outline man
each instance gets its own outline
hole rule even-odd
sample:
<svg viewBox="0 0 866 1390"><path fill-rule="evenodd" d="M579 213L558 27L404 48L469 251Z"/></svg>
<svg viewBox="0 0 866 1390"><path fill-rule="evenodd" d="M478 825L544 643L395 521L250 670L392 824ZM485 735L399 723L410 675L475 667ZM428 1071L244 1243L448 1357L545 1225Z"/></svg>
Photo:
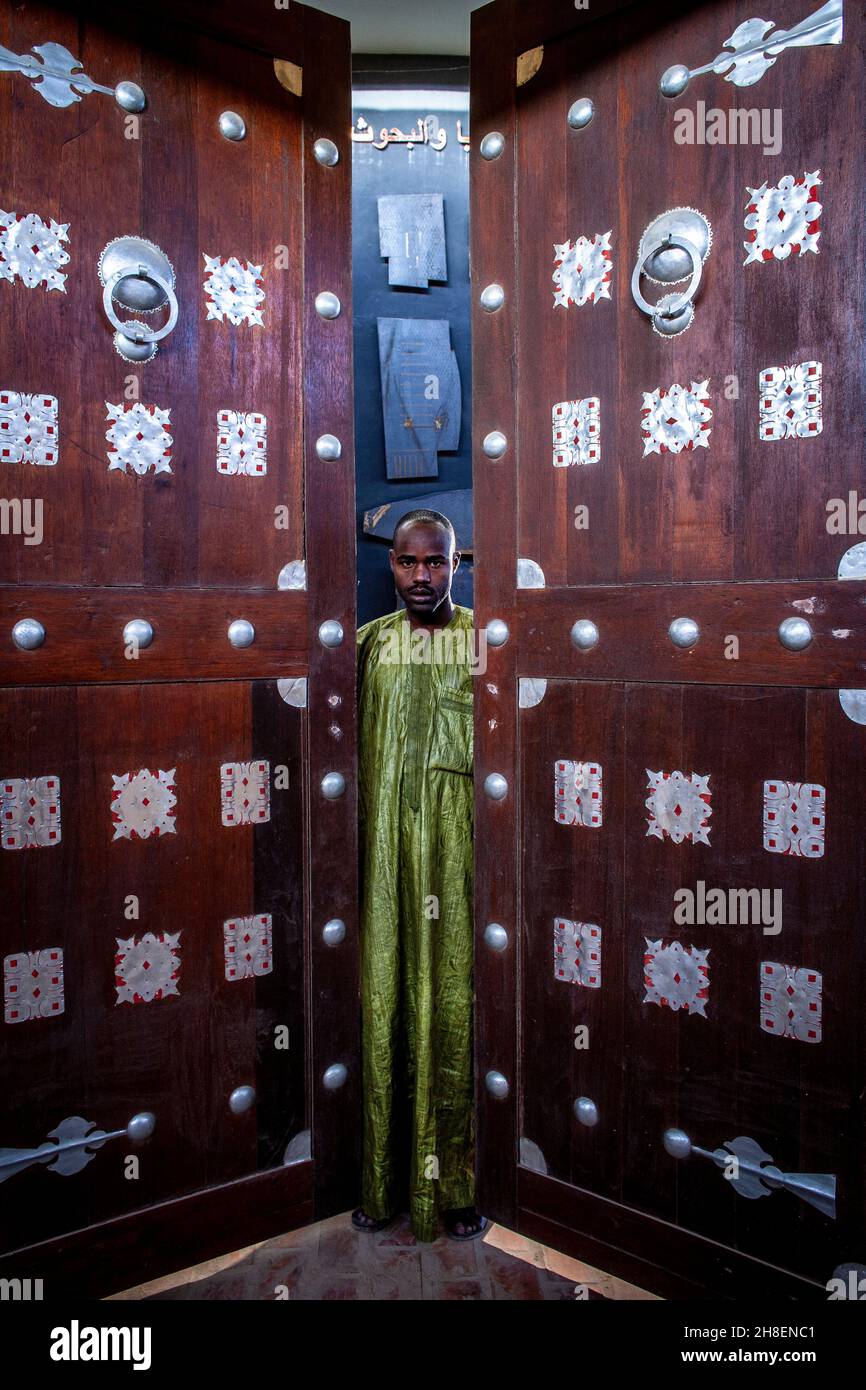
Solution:
<svg viewBox="0 0 866 1390"><path fill-rule="evenodd" d="M402 609L363 625L357 636L359 686L363 1103L364 1107L361 1206L353 1215L353 1225L366 1232L381 1229L408 1203L412 1231L420 1241L436 1239L440 1214L449 1234L460 1241L479 1237L487 1224L474 1207L474 1125L472 1065L472 894L473 884L472 611L451 601L451 582L461 560L452 523L441 512L420 509L407 513L398 524L389 558Z"/></svg>

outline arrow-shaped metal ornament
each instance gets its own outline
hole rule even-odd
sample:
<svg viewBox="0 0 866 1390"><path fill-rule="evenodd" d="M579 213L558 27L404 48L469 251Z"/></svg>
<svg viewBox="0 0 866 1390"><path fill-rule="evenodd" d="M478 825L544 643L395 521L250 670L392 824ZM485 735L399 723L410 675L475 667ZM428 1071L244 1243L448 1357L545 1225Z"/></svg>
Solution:
<svg viewBox="0 0 866 1390"><path fill-rule="evenodd" d="M835 1174L783 1173L774 1163L772 1156L766 1153L757 1142L747 1136L738 1136L712 1152L693 1144L687 1135L679 1129L668 1129L664 1135L664 1147L673 1158L683 1159L695 1154L710 1159L720 1168L731 1170L724 1175L742 1197L753 1200L772 1195L775 1190L785 1190L807 1202L832 1220L836 1220L836 1178Z"/></svg>
<svg viewBox="0 0 866 1390"><path fill-rule="evenodd" d="M125 80L113 88L97 83L83 71L81 61L62 45L54 42L34 46L31 54L19 55L0 45L0 71L19 72L30 80L35 90L51 105L58 108L64 108L80 101L83 96L94 91L112 96L121 107L130 112L140 112L145 107L145 94L137 84Z"/></svg>
<svg viewBox="0 0 866 1390"><path fill-rule="evenodd" d="M843 0L830 0L827 4L788 30L776 29L775 22L757 18L743 22L724 43L724 48L731 51L720 53L709 63L692 70L679 63L667 69L660 80L660 89L665 96L674 97L684 92L691 78L712 71L739 87L754 86L787 48L833 44L841 44L843 37Z"/></svg>

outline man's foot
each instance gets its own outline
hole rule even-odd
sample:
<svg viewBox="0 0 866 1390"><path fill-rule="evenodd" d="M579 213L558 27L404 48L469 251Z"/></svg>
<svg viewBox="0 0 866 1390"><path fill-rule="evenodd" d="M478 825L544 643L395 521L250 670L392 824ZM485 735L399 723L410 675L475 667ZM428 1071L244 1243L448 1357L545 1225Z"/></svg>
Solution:
<svg viewBox="0 0 866 1390"><path fill-rule="evenodd" d="M443 1220L448 1235L453 1239L463 1241L476 1239L481 1236L487 1227L487 1219L480 1215L475 1207L462 1208L443 1212Z"/></svg>
<svg viewBox="0 0 866 1390"><path fill-rule="evenodd" d="M352 1223L354 1228L360 1231L371 1232L381 1231L395 1219L393 1215L383 1219L377 1219L368 1215L363 1209L359 1208L352 1213Z"/></svg>

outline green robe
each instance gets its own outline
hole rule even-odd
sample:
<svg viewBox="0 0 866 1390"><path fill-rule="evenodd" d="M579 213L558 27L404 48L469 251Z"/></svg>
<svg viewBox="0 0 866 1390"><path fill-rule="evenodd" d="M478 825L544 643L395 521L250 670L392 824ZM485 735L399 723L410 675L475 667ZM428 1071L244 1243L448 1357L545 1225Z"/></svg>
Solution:
<svg viewBox="0 0 866 1390"><path fill-rule="evenodd" d="M473 611L457 604L440 646L428 638L430 661L407 661L414 639L405 609L374 620L358 630L362 1030L363 1122L362 1209L376 1220L408 1208L415 1238L428 1242L438 1235L437 1212L474 1205L474 1124L472 1058L473 749L471 651ZM463 654L453 638L463 630Z"/></svg>

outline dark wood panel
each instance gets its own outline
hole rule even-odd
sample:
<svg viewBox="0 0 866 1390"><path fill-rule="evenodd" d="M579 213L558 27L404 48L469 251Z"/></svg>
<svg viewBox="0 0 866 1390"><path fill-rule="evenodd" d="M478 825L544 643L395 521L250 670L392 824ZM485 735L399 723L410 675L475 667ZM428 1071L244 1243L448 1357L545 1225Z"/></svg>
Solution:
<svg viewBox="0 0 866 1390"><path fill-rule="evenodd" d="M313 1218L311 1162L288 1166L124 1216L117 1220L71 1233L56 1240L33 1244L0 1258L0 1277L42 1278L47 1300L78 1298L99 1299L206 1260L309 1223Z"/></svg>
<svg viewBox="0 0 866 1390"><path fill-rule="evenodd" d="M304 59L304 6L294 0L249 0L241 7L231 0L129 0L128 10L145 12L150 19L156 16L224 39L303 66ZM93 0L60 0L77 10L95 11L110 19L116 12L116 7ZM329 36L341 47L349 43L347 22L329 16Z"/></svg>
<svg viewBox="0 0 866 1390"><path fill-rule="evenodd" d="M847 842L847 813L865 752L831 692L642 687L629 688L626 741L627 810L625 843L628 983L624 1002L632 1063L625 1077L628 1148L625 1201L739 1248L815 1278L841 1261L859 1224L860 1186L851 1169L850 1119L856 1115L860 1063L856 1023L844 1001L845 983L858 979L864 966L855 925L862 911L863 850ZM704 1159L675 1164L663 1150L661 1135L672 1124L710 1151L741 1133L757 1140L785 1172L833 1172L839 1180L839 1218L834 1223L797 1198L745 1202ZM821 783L836 814L824 856L814 860L768 853L763 847L762 810L765 779ZM820 1045L769 1037L760 1027L760 965L767 960L817 970L823 977L824 1029ZM646 835L647 768L710 775L710 844L678 844ZM658 939L708 951L709 989L705 1017L645 1003L642 956L646 941ZM699 881L710 889L758 888L772 895L782 914L778 932L755 923L677 925L673 914L679 888L699 892ZM830 767L825 752L813 746L805 709L813 698L833 725L833 747L847 745L844 759Z"/></svg>
<svg viewBox="0 0 866 1390"><path fill-rule="evenodd" d="M744 584L597 586L550 590L522 590L517 595L516 639L519 647L518 668L521 675L550 677L554 675L585 679L627 679L734 684L752 683L798 686L861 687L866 669L866 587L862 581ZM805 616L814 634L809 647L795 653L780 644L778 630L782 620ZM673 619L685 616L694 619L702 630L698 643L688 650L674 646L667 632ZM580 652L569 639L572 626L580 618L592 619L601 634L596 647ZM737 649L727 640L738 637ZM736 660L725 654L737 650Z"/></svg>
<svg viewBox="0 0 866 1390"><path fill-rule="evenodd" d="M747 15L747 6L727 0L694 7L625 10L545 45L539 71L518 92L517 240L521 266L520 331L518 337L520 553L540 563L550 583L833 576L844 545L827 529L827 503L857 490L865 386L850 346L859 331L864 293L864 227L853 209L866 152L844 153L866 74L860 46L846 21L846 43L793 52L764 75L755 94L739 94L722 75L702 74L678 100L659 94L659 75L675 60L705 63ZM631 300L630 278L642 232L655 216L676 205L699 207L715 230L691 329L665 342ZM749 189L823 168L820 252L744 266L744 221ZM760 371L815 359L824 365L824 429L814 439L766 441L759 430ZM642 393L707 380L713 416L708 448L643 457ZM553 300L554 243L612 231L611 299L564 310ZM601 462L557 469L551 463L550 410L555 401L601 397ZM772 117L780 148L746 142L723 148L700 139L680 144L681 115L749 107ZM569 130L565 114L576 95L593 97L597 114L585 131ZM788 106L797 63L808 99ZM574 528L576 505L588 507L588 527ZM834 88L843 92L841 110L825 99Z"/></svg>
<svg viewBox="0 0 866 1390"><path fill-rule="evenodd" d="M503 771L510 787L502 803L478 794L479 929L490 918L498 886L519 866L523 1008L518 1069L507 1078L520 1094L527 1137L539 1143L554 1179L520 1169L520 1227L622 1273L658 1264L656 1288L678 1297L710 1287L740 1297L744 1288L818 1297L843 1251L862 1239L863 1062L856 1001L862 992L862 825L858 807L862 738L840 707L838 689L859 689L866 669L862 585L835 580L840 557L860 535L830 535L826 505L856 489L863 382L856 374L863 293L862 227L853 206L863 152L844 157L864 87L860 13L846 19L844 44L785 52L755 90L738 91L720 75L701 74L675 102L660 96L658 78L671 63L706 64L753 11L741 0L669 5L662 15L639 7L594 6L588 17L555 0L523 8L505 0L473 15L473 137L499 128L507 139L500 159L472 163L474 292L510 276L516 247L520 276L498 315L475 310L475 380L484 383L477 446L489 430L502 429L509 447L497 463L476 449L480 555L477 621L506 620L509 641L491 652L478 692L476 772ZM710 1021L644 1005L642 936L686 938L670 921L683 850L645 837L646 770L653 756L718 774L720 790L710 847L697 846L690 866L720 886L782 888L786 923L779 942L742 928L707 927L711 969ZM582 898L606 871L624 882L624 993L607 995L605 1027L624 1029L620 1057L584 1058L611 1092L599 1126L621 1113L625 1138L620 1170L613 1136L595 1132L582 1147L614 1155L585 1179L565 1161L563 1025L537 926L564 883ZM609 717L608 748L615 795L622 788L617 832L580 853L582 874L553 843L538 747L568 716L585 736L615 681L630 683L624 721ZM662 341L632 302L629 284L640 235L652 217L677 204L701 208L715 229L692 328L679 339ZM834 1172L839 1183L836 1223L788 1193L747 1203L704 1158L676 1164L661 1145L666 1124L707 1131L697 1142L711 1149L737 1133L755 1135L786 1172ZM820 168L824 210L820 253L744 267L746 190ZM772 776L821 782L841 815L832 851L814 862L767 854L762 845L761 783ZM764 958L824 970L824 1038L819 1046L775 1038L759 1028L757 969ZM758 370L808 360L824 362L824 432L801 442L759 438ZM713 413L709 451L644 457L640 423L643 391L708 379ZM613 246L612 299L565 310L553 307L553 244L609 230ZM774 155L753 141L730 149L673 140L681 111L756 108L784 118L784 143ZM553 467L550 412L556 401L601 396L602 463L566 470ZM549 682L543 701L519 716L529 742L517 776L510 726L498 718L501 695L514 705L520 676ZM502 968L478 997L479 1031L518 1007L516 974ZM508 1190L506 1142L481 1147L481 1193ZM814 640L802 653L781 647L779 624L798 615L810 620ZM667 628L682 615L700 623L701 640L688 652L673 646ZM540 563L547 588L514 592L517 557ZM586 94L596 103L591 127L571 132L565 119L571 101ZM518 122L512 121L516 56L536 46L537 71L516 92ZM575 650L569 632L579 617L596 622L601 639L589 653ZM798 81L810 89L789 122L790 90ZM804 4L775 22L792 25L812 11ZM589 507L589 530L574 526L574 508ZM483 1122L497 1106L480 1090ZM776 1267L814 1278L813 1287ZM825 94L840 90L839 113Z"/></svg>
<svg viewBox="0 0 866 1390"><path fill-rule="evenodd" d="M866 298L866 237L860 192L866 181L866 147L858 137L866 78L865 14L862 6L846 6L843 44L790 51L765 74L757 88L745 90L736 105L775 112L781 140L780 153L767 155L756 145L733 145L729 151L737 198L732 211L738 233L742 230L749 189L775 185L785 173L797 179L819 170L818 198L823 207L817 252L744 266L743 236L738 236L731 312L739 326L733 369L739 377L740 399L725 406L734 413L737 484L733 530L736 579L833 574L843 549L863 538L829 534L826 507L831 498L848 500L850 490L863 495L863 421L866 410L866 380L860 366ZM823 432L814 438L761 442L754 409L759 373L769 367L818 360L823 368ZM706 90L694 93L710 106L729 107L728 86L721 77L709 75ZM812 5L786 5L776 22L788 24L814 12ZM739 0L735 22L745 19L748 6ZM798 100L790 100L795 82Z"/></svg>
<svg viewBox="0 0 866 1390"><path fill-rule="evenodd" d="M292 2L290 10L256 0L240 14L223 5L40 7L28 2L0 13L0 40L18 53L48 39L64 43L98 82L140 81L148 99L136 129L108 96L92 94L66 111L50 107L20 74L0 84L0 205L70 223L66 294L4 283L0 387L59 396L61 457L57 468L8 467L6 490L44 503L44 539L37 546L9 536L0 599L0 683L16 686L14 753L40 741L64 752L65 832L53 880L42 855L16 866L15 892L30 942L33 905L71 932L67 993L73 1032L62 1060L48 1054L40 1086L28 1086L29 1061L16 1080L23 1102L68 1104L102 1124L123 1126L134 1108L153 1108L158 1129L142 1151L139 1182L125 1181L119 1140L72 1181L39 1171L14 1179L18 1191L47 1181L50 1200L32 1217L23 1201L16 1246L79 1226L68 1263L57 1243L39 1253L78 1288L105 1288L104 1277L74 1281L89 1248L127 1268L152 1212L171 1213L154 1243L151 1273L240 1244L311 1218L312 1168L276 1184L225 1181L282 1163L288 1142L313 1127L321 1213L344 1209L355 1196L359 1040L355 900L354 526L351 369L349 32L346 24ZM160 243L174 262L180 311L178 327L150 364L135 368L114 354L95 267L99 251L111 237L138 232ZM163 930L182 931L180 997L117 1009L107 943L136 927L117 923L118 904L133 893ZM181 833L148 845L104 839L111 773L142 767L177 768ZM108 473L105 403L136 400L171 407L172 474ZM206 320L203 253L263 265L265 328ZM220 818L219 763L261 758L289 774L272 782L269 822L226 830ZM265 477L224 476L216 470L217 413L222 408L267 416L269 465ZM274 971L237 982L225 977L223 926L229 917L264 913L273 917ZM42 649L23 654L11 642L12 625L23 616L39 618L48 633ZM137 616L153 624L154 643L133 657L123 647L123 625ZM278 577L286 563L307 561L309 590L279 593ZM248 125L244 142L224 141L216 120L225 109L238 109ZM289 92L275 74L277 56L303 67L303 96ZM322 288L338 293L344 310L334 323L318 318L313 299ZM246 650L230 646L226 628L238 617L254 623L257 640ZM258 1106L237 1116L227 1106L233 1087L254 1083ZM320 928L338 914L349 928L342 950L323 947ZM327 430L344 443L340 463L322 464L314 440ZM322 1088L322 1071L335 1060L347 1063L350 1081L340 1093ZM320 135L337 141L342 160L331 170L312 158ZM286 704L276 682L285 677L303 681L304 707ZM346 776L346 796L324 799L320 781L332 769ZM337 649L322 645L318 628L337 618L348 636ZM45 1138L31 1112L19 1135L22 1146ZM288 1050L275 1048L275 1028L288 1027ZM184 1229L181 1242L168 1238L169 1220ZM182 1191L189 1200L153 1207Z"/></svg>
<svg viewBox="0 0 866 1390"><path fill-rule="evenodd" d="M65 294L3 281L0 308L10 328L0 344L0 387L14 391L52 394L59 402L59 458L55 467L11 466L4 471L6 496L42 502L43 540L37 546L9 536L0 559L4 579L30 583L230 585L245 589L276 580L284 563L303 558L301 307L303 294L302 103L279 83L270 58L165 25L155 46L151 23L137 15L117 16L105 27L30 5L4 12L3 42L17 53L48 37L67 44L95 79L113 87L119 75L142 82L148 98L135 138L128 138L124 112L110 98L96 93L67 109L51 109L23 76L9 74L0 87L0 123L9 129L0 205L69 224ZM115 352L96 268L101 251L115 236L139 234L159 244L174 264L180 319L151 363L127 363ZM171 472L137 474L109 468L108 405L134 405L170 410ZM262 266L264 327L207 319L204 254ZM216 470L219 410L262 413L267 419L267 473L263 476L227 476ZM243 142L225 140L216 124L225 109L239 109L249 129ZM110 196L106 196L105 169L112 171Z"/></svg>
<svg viewBox="0 0 866 1390"><path fill-rule="evenodd" d="M518 1225L520 1232L670 1300L701 1298L812 1300L826 1301L826 1287L807 1281L769 1263L741 1256L728 1247L566 1184L522 1168L518 1169L520 1202Z"/></svg>
<svg viewBox="0 0 866 1390"><path fill-rule="evenodd" d="M66 1116L80 1114L89 1119L86 1104L86 1079L78 1062L85 1048L85 1016L69 997L69 979L81 979L89 967L83 929L84 905L78 889L76 864L82 849L81 828L64 816L64 807L81 799L81 764L75 690L22 690L0 694L0 776L1 780L53 776L60 778L61 841L54 845L18 850L0 849L0 961L19 953L61 948L67 993L64 1009L57 1015L2 1024L2 1147L31 1149L45 1143L51 1130ZM8 1178L0 1187L0 1221L6 1246L49 1238L62 1224L83 1225L89 1220L91 1190L79 1185L70 1190L65 1180L43 1171L34 1170ZM69 1109L57 1110L57 1097L62 1097Z"/></svg>
<svg viewBox="0 0 866 1390"><path fill-rule="evenodd" d="M192 590L181 593L162 589L79 590L1 586L0 591L0 684L59 684L88 682L133 683L185 679L246 679L263 676L291 677L307 674L307 594L296 591L239 594L225 589ZM19 651L10 636L15 623L24 617L37 618L46 630L45 644L32 651ZM122 633L127 621L144 617L155 631L151 646L139 650L137 659L126 657ZM236 619L247 619L255 627L255 642L247 648L235 648L227 639L228 626Z"/></svg>
<svg viewBox="0 0 866 1390"><path fill-rule="evenodd" d="M516 1221L516 1171L519 1101L516 989L519 930L517 858L513 851L518 827L517 711L514 644L487 649L487 670L476 683L474 741L475 807L475 1083L476 1087L478 1199L485 1214L511 1225ZM474 136L470 159L471 178L473 381L473 461L476 625L480 626L496 614L515 630L514 586L517 522L513 449L498 461L489 460L480 446L487 433L498 428L513 440L516 422L515 371L518 278L513 232L515 93L510 64L485 60L472 66L470 120ZM472 54L511 53L513 44L514 4L508 3L472 14ZM507 139L503 155L495 161L483 161L477 148L481 137L490 130L500 130ZM505 292L504 306L492 314L480 308L479 293L489 283L501 283ZM493 771L506 776L511 792L501 801L492 801L484 791L484 780ZM488 923L499 923L508 933L505 951L490 950L483 938ZM484 1086L488 1071L499 1071L509 1082L509 1095L496 1100Z"/></svg>
<svg viewBox="0 0 866 1390"><path fill-rule="evenodd" d="M325 1217L356 1203L360 1141L360 1022L357 893L357 758L355 626L356 599L351 260L351 61L347 43L336 48L333 20L311 9L305 10L305 121L304 350L305 518L310 600L307 611L309 663L308 714L309 933L312 974L308 1002L311 1024L311 1089L317 1216ZM315 311L315 296L325 289L338 295L342 308L338 319L324 320ZM325 463L316 456L315 441L326 432L341 440L341 459ZM314 140L329 138L339 150L338 164L324 167L311 155ZM334 917L346 922L346 939L336 947L324 944L321 929ZM337 619L345 636L337 647L325 647L318 636L321 623ZM346 791L330 800L321 793L322 779L331 771L344 775ZM347 1081L337 1090L326 1089L322 1079L328 1067L341 1063L347 1067Z"/></svg>
<svg viewBox="0 0 866 1390"><path fill-rule="evenodd" d="M94 1222L207 1186L212 1106L227 1104L229 1076L223 1076L208 1033L213 997L234 988L228 1006L247 1014L243 984L227 985L222 960L223 921L244 911L251 895L252 840L264 827L224 827L221 820L220 764L266 755L251 748L248 685L188 683L184 685L85 687L77 694L82 760L80 800L63 806L67 823L77 824L82 845L77 888L88 911L84 925L86 972L66 981L70 1001L86 1018L86 1045L76 1064L86 1073L88 1113L106 1128L123 1128L135 1112L152 1111L157 1123L152 1137L139 1149L120 1139L73 1180L93 1185ZM117 942L148 934L180 933L178 993L148 1002L121 1002L115 987ZM114 778L140 769L174 771L174 833L144 838L116 836L111 814ZM223 1177L232 1177L237 1152L243 1155L247 1172L254 1168L254 1111L224 1141L218 1160ZM123 1160L128 1152L139 1155L140 1177L128 1181ZM137 898L137 918L124 916L130 894Z"/></svg>
<svg viewBox="0 0 866 1390"><path fill-rule="evenodd" d="M19 912L6 918L2 955L52 946L64 950L65 1011L58 1017L7 1025L6 1094L11 1097L5 1144L31 1148L68 1115L80 1114L106 1131L124 1128L135 1113L148 1110L157 1117L154 1135L143 1147L113 1139L80 1174L64 1178L34 1167L3 1185L6 1239L20 1245L51 1233L281 1164L289 1139L305 1127L304 1098L307 1052L304 1022L302 712L284 703L274 682L87 687L75 691L15 691L6 695L4 775L60 776L61 840L51 847L2 853L3 886ZM112 813L113 778L141 768L175 770L175 832L142 838L115 835ZM178 993L144 1003L120 1002L114 960L121 940L180 932ZM270 769L270 819L261 825L226 828L221 821L220 767L225 762L263 759ZM268 912L273 916L273 967L266 976L229 981L226 976L223 926L230 919ZM228 1095L241 1085L255 1085L261 1109L232 1114ZM37 1085L20 1086L40 1051L44 1052ZM277 1050L274 1029L280 1023L289 1028L289 1048ZM130 1180L129 1153L138 1155L139 1173Z"/></svg>
<svg viewBox="0 0 866 1390"><path fill-rule="evenodd" d="M520 711L521 895L522 917L521 967L522 1103L521 1134L540 1145L549 1174L617 1199L622 1193L622 1076L625 1061L622 1012L610 1003L621 998L629 935L623 928L624 864L624 694L621 686L551 682L540 704ZM599 763L602 769L603 821L598 829L557 823L554 816L554 763L561 759ZM557 979L554 973L554 918L593 924L600 929L601 987L588 987ZM573 1107L579 1097L589 1097L599 1109L600 1123L592 1128L578 1122ZM536 1048L531 1040L542 1037L546 1045Z"/></svg>
<svg viewBox="0 0 866 1390"><path fill-rule="evenodd" d="M252 982L255 1001L255 1050L259 1168L280 1164L290 1140L309 1126L306 1092L306 1066L298 1065L298 1057L309 1058L305 987L309 952L304 873L304 848L309 836L306 813L303 712L279 699L273 682L257 682L253 688L252 725L254 747L272 748L286 770L288 794L272 800L272 820L254 842L254 912L270 912L273 918L274 970ZM277 1029L288 1029L288 1049L278 1045Z"/></svg>

